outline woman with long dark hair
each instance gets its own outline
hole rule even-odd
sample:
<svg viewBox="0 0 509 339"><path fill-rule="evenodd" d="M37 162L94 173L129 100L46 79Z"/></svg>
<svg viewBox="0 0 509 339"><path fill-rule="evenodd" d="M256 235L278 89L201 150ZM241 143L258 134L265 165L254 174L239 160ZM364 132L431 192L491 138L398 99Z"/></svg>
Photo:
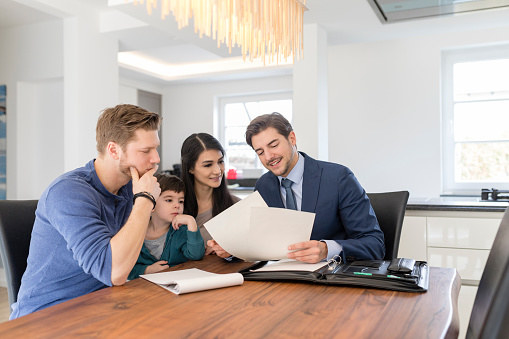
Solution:
<svg viewBox="0 0 509 339"><path fill-rule="evenodd" d="M206 250L205 254L209 254L215 251L218 256L229 256L229 254L220 248L212 239L210 235L204 227L203 224L232 205L240 199L230 193L226 185L225 170L224 162L225 152L219 141L212 136L206 133L194 133L183 142L181 150L181 176L185 185L185 190L184 213L195 217L198 226L206 245Z"/></svg>

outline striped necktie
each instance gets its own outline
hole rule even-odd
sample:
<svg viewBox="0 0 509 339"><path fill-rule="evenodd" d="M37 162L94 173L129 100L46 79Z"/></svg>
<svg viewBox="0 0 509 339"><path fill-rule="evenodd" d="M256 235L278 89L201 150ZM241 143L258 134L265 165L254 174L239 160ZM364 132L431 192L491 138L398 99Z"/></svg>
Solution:
<svg viewBox="0 0 509 339"><path fill-rule="evenodd" d="M293 183L291 180L282 178L281 185L285 188L286 192L286 208L289 209L297 210L296 200L293 192L291 188L291 187Z"/></svg>

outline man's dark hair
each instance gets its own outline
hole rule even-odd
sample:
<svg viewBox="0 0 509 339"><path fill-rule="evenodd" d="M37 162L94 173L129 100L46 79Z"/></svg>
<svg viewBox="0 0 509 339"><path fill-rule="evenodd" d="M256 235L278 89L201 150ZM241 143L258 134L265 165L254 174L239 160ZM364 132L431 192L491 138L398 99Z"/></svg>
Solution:
<svg viewBox="0 0 509 339"><path fill-rule="evenodd" d="M261 115L252 120L248 126L245 133L246 143L252 147L252 137L270 127L274 128L282 135L287 139L289 135L293 130L293 129L289 121L281 114L277 112L273 112L273 113Z"/></svg>

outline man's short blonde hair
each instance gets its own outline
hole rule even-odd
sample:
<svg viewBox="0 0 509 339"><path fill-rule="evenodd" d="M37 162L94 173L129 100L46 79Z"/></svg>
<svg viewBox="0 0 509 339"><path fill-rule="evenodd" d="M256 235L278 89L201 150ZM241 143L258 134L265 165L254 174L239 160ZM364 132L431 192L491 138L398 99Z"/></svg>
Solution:
<svg viewBox="0 0 509 339"><path fill-rule="evenodd" d="M97 150L99 154L103 154L109 141L119 144L124 151L127 144L134 137L136 130L141 129L149 131L159 129L161 117L156 113L148 111L138 106L127 104L123 104L110 108L106 108L102 113L98 120L96 130L96 134Z"/></svg>

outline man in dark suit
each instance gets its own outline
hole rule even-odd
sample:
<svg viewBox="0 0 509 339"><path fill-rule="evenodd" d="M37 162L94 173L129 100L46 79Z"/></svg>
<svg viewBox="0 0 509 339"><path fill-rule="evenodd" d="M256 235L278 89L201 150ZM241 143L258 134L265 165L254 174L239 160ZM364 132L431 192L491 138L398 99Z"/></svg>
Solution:
<svg viewBox="0 0 509 339"><path fill-rule="evenodd" d="M254 149L262 163L269 171L258 180L255 187L270 207L289 208L316 213L310 241L290 245L288 257L297 260L314 263L340 255L343 260L368 259L383 259L385 250L383 233L380 228L366 193L350 170L342 165L316 160L297 150L295 133L289 121L277 112L260 116L251 121L246 131L246 142ZM282 186L287 179L291 183L289 188Z"/></svg>

